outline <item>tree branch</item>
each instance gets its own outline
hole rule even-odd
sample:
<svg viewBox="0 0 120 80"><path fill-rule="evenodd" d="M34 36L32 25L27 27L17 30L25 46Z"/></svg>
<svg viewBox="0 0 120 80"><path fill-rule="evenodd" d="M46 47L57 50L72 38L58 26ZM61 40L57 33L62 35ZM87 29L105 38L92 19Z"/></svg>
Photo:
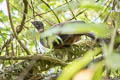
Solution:
<svg viewBox="0 0 120 80"><path fill-rule="evenodd" d="M21 24L19 28L20 29L17 29L16 33L17 31L17 35L18 34L21 32L25 23L26 17L27 12L28 14L28 5L26 1L27 0L24 0L24 11L22 19ZM1 53L6 46L10 44L10 42L15 38L13 37L15 36L11 35L10 39L7 40L0 49L0 55Z"/></svg>
<svg viewBox="0 0 120 80"><path fill-rule="evenodd" d="M21 46L29 56L30 54L30 53L28 49L26 47L20 40L17 35L16 30L15 31L14 27L11 15L10 10L9 4L9 0L6 0L8 12L8 18L9 16L10 23L14 36ZM28 3L27 2L27 0L23 0L24 4ZM23 23L20 25L24 25L24 20L20 23Z"/></svg>
<svg viewBox="0 0 120 80"><path fill-rule="evenodd" d="M18 57L14 56L0 56L0 60L38 60L36 59L40 60L51 61L49 62L57 63L65 65L66 63L63 61L59 59L55 58L53 58L50 56L42 55L39 54L35 55L30 55Z"/></svg>
<svg viewBox="0 0 120 80"><path fill-rule="evenodd" d="M22 19L21 24L18 30L17 31L18 34L21 32L25 23L27 12L28 14L28 4L27 0L23 0L24 6L24 11Z"/></svg>
<svg viewBox="0 0 120 80"><path fill-rule="evenodd" d="M59 60L56 60L53 58L51 58L51 54L52 56L53 57L54 56L59 58L60 59L64 60L63 57L64 59L65 55L69 55L68 56L70 60L70 56L72 59L72 56L76 57L74 56L79 56L79 57L85 53L87 51L92 48L96 46L97 44L96 45L94 41L84 40L86 41L79 42L77 46L76 44L69 47L59 49L55 49L47 53L43 53L48 55L35 54L37 55L31 55L16 57L18 56L0 56L0 60L36 60L37 58L41 60L47 60L51 61L49 60L57 61Z"/></svg>

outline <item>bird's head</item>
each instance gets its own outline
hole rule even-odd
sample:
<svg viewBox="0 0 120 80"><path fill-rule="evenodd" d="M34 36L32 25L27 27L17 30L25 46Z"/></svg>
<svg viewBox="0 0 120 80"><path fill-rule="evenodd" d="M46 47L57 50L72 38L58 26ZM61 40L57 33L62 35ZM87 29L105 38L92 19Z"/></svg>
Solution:
<svg viewBox="0 0 120 80"><path fill-rule="evenodd" d="M40 21L33 21L31 22L38 31L40 33L44 31L44 24Z"/></svg>

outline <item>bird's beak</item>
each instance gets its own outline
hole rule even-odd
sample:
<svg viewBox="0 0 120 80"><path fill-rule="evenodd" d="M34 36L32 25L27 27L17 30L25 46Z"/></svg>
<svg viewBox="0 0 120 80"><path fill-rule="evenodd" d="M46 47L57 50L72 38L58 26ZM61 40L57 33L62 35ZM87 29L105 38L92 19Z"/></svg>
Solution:
<svg viewBox="0 0 120 80"><path fill-rule="evenodd" d="M41 33L40 29L39 28L38 33Z"/></svg>
<svg viewBox="0 0 120 80"><path fill-rule="evenodd" d="M45 30L42 29L39 29L38 32L41 33Z"/></svg>

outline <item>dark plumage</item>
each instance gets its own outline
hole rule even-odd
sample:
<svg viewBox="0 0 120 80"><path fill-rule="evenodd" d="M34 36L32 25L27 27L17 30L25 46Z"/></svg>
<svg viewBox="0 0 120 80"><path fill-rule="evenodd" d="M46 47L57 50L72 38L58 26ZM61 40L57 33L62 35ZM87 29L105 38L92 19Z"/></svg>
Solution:
<svg viewBox="0 0 120 80"><path fill-rule="evenodd" d="M62 40L62 41L59 39L57 39L59 43L59 45L56 41L52 41L52 44L53 48L56 48L54 49L58 48L67 47L80 40L81 38L80 39L81 35L85 35L83 34L60 34L58 35ZM38 31L39 33L40 31L40 33L44 31L44 26L42 22L40 21L33 21L32 23ZM50 44L48 40L49 40L47 36L45 40L42 38L40 38L40 43L45 47L50 48ZM50 29L56 27L58 25L61 27L65 24L68 23L77 23L75 22L80 23L86 23L83 21L67 21L69 22L65 22L63 23L57 24L51 27ZM86 35L91 37L94 38L94 35L92 35L88 33L86 33Z"/></svg>
<svg viewBox="0 0 120 80"><path fill-rule="evenodd" d="M31 22L40 33L44 31L44 26L42 22L40 21L34 21L32 22Z"/></svg>

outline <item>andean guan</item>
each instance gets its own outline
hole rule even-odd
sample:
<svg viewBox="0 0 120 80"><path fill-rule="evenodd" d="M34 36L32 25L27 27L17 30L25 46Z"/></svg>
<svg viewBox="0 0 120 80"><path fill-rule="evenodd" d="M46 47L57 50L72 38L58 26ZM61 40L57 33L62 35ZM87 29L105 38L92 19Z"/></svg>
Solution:
<svg viewBox="0 0 120 80"><path fill-rule="evenodd" d="M66 47L68 47L81 39L81 35L85 35L91 37L93 39L95 39L95 36L93 34L89 33L86 33L82 34L61 34L57 35L62 39L62 43L60 39L58 39L59 43L59 44L55 41L52 42L52 45L54 49ZM44 24L40 21L33 21L30 23L32 23L39 33L45 32L44 31ZM61 27L64 27L65 24L72 23L86 23L83 21L68 21L66 22L57 24L52 26L52 27L49 29L54 28L58 25ZM45 43L43 38L40 38L40 42L44 47L49 48L50 48L50 44L48 42L48 37L46 37L47 42Z"/></svg>

